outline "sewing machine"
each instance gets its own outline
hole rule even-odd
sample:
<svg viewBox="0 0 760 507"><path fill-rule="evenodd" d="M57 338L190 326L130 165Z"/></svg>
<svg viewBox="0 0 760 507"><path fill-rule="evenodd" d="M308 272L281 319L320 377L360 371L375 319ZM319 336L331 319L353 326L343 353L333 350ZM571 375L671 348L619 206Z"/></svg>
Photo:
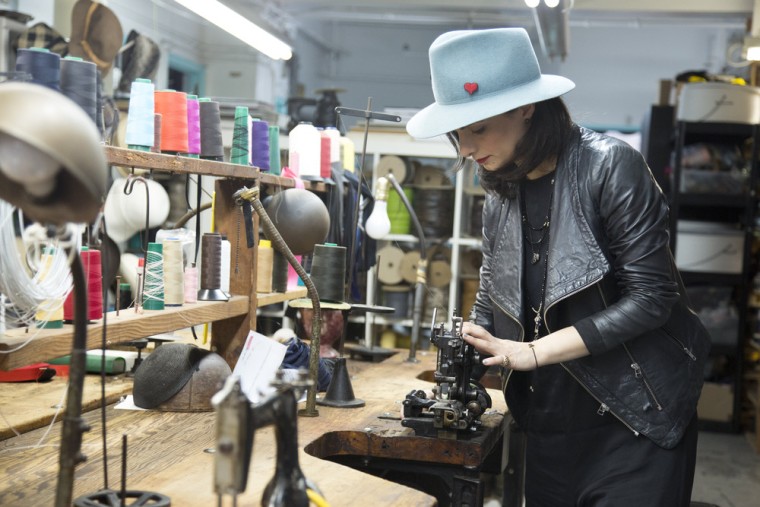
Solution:
<svg viewBox="0 0 760 507"><path fill-rule="evenodd" d="M437 364L434 376L435 386L431 397L423 390L414 390L407 395L403 402L403 412L402 425L414 429L417 436L434 436L439 438L456 439L463 433L476 432L481 424L480 417L492 404L491 397L480 383L472 378L473 367L480 363L480 354L462 338L462 329L463 319L454 312L450 330L446 330L442 322L437 327L434 323L431 330L431 341L438 349Z"/></svg>

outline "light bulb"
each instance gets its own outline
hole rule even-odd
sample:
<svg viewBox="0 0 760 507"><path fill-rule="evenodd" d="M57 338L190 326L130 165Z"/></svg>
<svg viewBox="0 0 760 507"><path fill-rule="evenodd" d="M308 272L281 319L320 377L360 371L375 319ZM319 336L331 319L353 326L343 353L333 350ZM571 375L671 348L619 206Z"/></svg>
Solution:
<svg viewBox="0 0 760 507"><path fill-rule="evenodd" d="M387 200L389 185L390 183L386 177L381 177L376 181L375 194L375 201L373 210L371 214L368 218L365 224L365 229L368 235L374 239L381 239L389 234L391 226L387 211Z"/></svg>
<svg viewBox="0 0 760 507"><path fill-rule="evenodd" d="M560 2L560 0L544 0L545 3L547 7L552 8L554 8L558 6Z"/></svg>
<svg viewBox="0 0 760 507"><path fill-rule="evenodd" d="M535 8L539 5L540 1L541 0L524 0L527 7L531 8Z"/></svg>

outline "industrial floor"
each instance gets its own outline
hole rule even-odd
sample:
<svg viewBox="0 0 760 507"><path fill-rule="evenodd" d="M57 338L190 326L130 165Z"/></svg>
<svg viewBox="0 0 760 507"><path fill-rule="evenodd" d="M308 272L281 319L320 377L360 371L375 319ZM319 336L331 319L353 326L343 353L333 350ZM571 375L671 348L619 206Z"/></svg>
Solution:
<svg viewBox="0 0 760 507"><path fill-rule="evenodd" d="M698 453L692 500L698 507L760 507L760 454L756 453L745 435L704 431L699 434ZM492 497L488 497L483 507L501 507L501 501Z"/></svg>

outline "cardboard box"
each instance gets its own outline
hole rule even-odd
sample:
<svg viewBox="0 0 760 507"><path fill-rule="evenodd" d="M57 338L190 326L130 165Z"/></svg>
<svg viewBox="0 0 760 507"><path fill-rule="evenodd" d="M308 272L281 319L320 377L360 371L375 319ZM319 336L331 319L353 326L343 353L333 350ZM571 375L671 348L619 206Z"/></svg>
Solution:
<svg viewBox="0 0 760 507"><path fill-rule="evenodd" d="M727 384L721 384L709 382L705 382L702 389L697 409L699 419L724 422L731 422L733 415L733 397L732 386Z"/></svg>

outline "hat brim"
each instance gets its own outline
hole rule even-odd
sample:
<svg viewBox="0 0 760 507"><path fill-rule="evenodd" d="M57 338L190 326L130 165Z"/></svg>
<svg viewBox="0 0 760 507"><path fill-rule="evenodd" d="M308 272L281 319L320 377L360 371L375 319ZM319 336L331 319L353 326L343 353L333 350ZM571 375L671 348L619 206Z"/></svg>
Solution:
<svg viewBox="0 0 760 507"><path fill-rule="evenodd" d="M575 86L574 82L562 76L542 74L540 78L517 88L513 88L485 97L478 97L473 100L461 103L445 105L434 103L421 110L410 119L406 126L407 132L414 138L429 138L445 134L474 123L525 105L539 102L560 96L572 90Z"/></svg>

